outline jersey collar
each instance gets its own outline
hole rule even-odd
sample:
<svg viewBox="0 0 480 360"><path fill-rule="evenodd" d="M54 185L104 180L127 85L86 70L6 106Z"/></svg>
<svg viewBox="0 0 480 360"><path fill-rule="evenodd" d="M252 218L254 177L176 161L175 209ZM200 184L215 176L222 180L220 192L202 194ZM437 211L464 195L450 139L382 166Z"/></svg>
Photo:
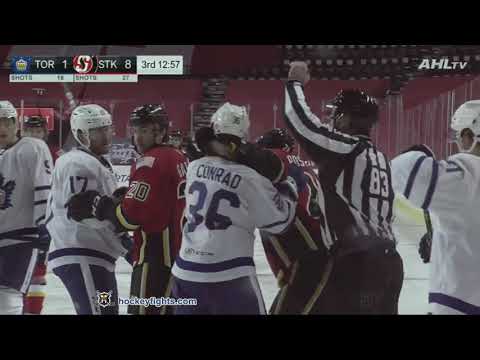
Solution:
<svg viewBox="0 0 480 360"><path fill-rule="evenodd" d="M92 152L91 151L84 147L77 147L76 149L90 155L97 159L100 163L111 171L113 171L113 169L111 165L108 161L107 159L100 155L97 155Z"/></svg>
<svg viewBox="0 0 480 360"><path fill-rule="evenodd" d="M8 146L2 149L0 149L0 155L2 155L8 150L14 147L22 138L23 137L18 137L16 141Z"/></svg>

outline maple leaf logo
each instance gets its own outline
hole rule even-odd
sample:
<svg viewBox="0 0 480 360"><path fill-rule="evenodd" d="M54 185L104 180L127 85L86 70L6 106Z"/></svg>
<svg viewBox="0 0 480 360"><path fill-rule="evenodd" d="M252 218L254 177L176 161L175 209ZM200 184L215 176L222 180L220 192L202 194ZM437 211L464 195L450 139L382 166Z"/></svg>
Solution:
<svg viewBox="0 0 480 360"><path fill-rule="evenodd" d="M13 191L15 187L16 186L15 181L11 180L4 183L5 180L3 175L1 173L0 175L0 210L4 210L8 208L13 206L12 203L12 197Z"/></svg>

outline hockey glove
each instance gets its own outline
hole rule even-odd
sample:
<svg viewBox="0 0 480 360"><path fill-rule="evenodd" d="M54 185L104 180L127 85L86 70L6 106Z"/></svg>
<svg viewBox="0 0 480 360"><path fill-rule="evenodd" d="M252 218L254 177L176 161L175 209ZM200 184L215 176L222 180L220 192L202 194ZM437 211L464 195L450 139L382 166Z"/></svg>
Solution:
<svg viewBox="0 0 480 360"><path fill-rule="evenodd" d="M433 229L430 214L429 212L425 210L424 213L425 222L426 224L427 232L422 238L420 241L419 250L420 257L421 257L424 263L428 263L430 262L431 252L433 233Z"/></svg>
<svg viewBox="0 0 480 360"><path fill-rule="evenodd" d="M117 202L121 202L127 193L129 189L129 188L124 186L115 190L112 195L114 201Z"/></svg>
<svg viewBox="0 0 480 360"><path fill-rule="evenodd" d="M107 203L113 203L112 199L106 196L101 196L98 192L93 190L83 192L79 193L72 196L65 206L68 208L67 213L67 217L74 220L79 222L85 219L96 218L101 221L106 219L103 215L103 211Z"/></svg>
<svg viewBox="0 0 480 360"><path fill-rule="evenodd" d="M185 147L185 151L187 158L191 161L197 160L198 159L204 156L204 153L197 148L194 143L190 140L189 140L186 145Z"/></svg>
<svg viewBox="0 0 480 360"><path fill-rule="evenodd" d="M274 183L278 182L285 179L285 176L283 170L283 164L276 154L269 150L259 148L257 145L249 143L242 143L235 151L233 155L234 161L247 166L251 168Z"/></svg>
<svg viewBox="0 0 480 360"><path fill-rule="evenodd" d="M422 238L420 241L419 249L418 251L420 256L424 263L428 263L430 262L431 252L432 239L428 233L426 233Z"/></svg>
<svg viewBox="0 0 480 360"><path fill-rule="evenodd" d="M195 140L199 149L204 153L208 152L207 151L207 146L209 142L215 139L215 135L213 129L210 127L201 127L196 131L195 136Z"/></svg>

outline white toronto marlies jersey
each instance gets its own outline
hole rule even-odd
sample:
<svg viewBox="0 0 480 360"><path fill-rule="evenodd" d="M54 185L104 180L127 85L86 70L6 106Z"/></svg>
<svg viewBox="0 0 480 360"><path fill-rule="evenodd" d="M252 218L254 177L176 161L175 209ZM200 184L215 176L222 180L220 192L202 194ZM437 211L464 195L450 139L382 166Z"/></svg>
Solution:
<svg viewBox="0 0 480 360"><path fill-rule="evenodd" d="M255 274L255 267L253 259L255 228L273 233L279 233L286 229L293 219L295 214L296 203L275 188L270 181L250 168L218 157L204 157L189 164L187 173L186 196L186 207L185 211L188 222L184 226L180 252L176 259L172 272L177 277L184 280L196 282L221 282Z"/></svg>
<svg viewBox="0 0 480 360"><path fill-rule="evenodd" d="M436 161L421 152L408 152L393 159L391 164L394 189L401 193L415 205L430 210L434 217L430 273L430 289L429 300L433 313L449 313L480 314L480 289L479 285L480 272L480 157L465 153L460 153L449 157L447 161Z"/></svg>
<svg viewBox="0 0 480 360"><path fill-rule="evenodd" d="M52 190L47 211L47 226L52 238L52 243L49 258L50 267L54 268L65 263L74 263L85 259L89 261L109 268L113 268L115 260L126 252L118 236L113 230L113 225L108 221L99 221L95 219L89 219L78 222L67 218L67 209L65 205L73 194L89 190L96 190L102 195L112 196L117 187L116 178L110 163L106 159L100 158L82 148L75 148L60 157L56 163L52 181Z"/></svg>
<svg viewBox="0 0 480 360"><path fill-rule="evenodd" d="M6 149L0 149L0 248L2 247L36 241L38 232L37 227L45 222L45 215L51 182L51 173L53 169L53 163L49 149L43 141L25 136L12 146Z"/></svg>

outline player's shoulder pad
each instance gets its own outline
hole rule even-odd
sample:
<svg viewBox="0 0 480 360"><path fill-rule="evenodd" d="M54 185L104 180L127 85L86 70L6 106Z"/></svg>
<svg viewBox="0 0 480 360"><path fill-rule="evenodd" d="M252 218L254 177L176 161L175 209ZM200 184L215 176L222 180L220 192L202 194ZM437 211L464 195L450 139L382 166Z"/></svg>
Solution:
<svg viewBox="0 0 480 360"><path fill-rule="evenodd" d="M478 179L480 179L480 157L472 154L466 153L458 153L448 157L447 162L452 169L456 167L471 174Z"/></svg>
<svg viewBox="0 0 480 360"><path fill-rule="evenodd" d="M151 156L143 156L136 161L135 166L135 170L139 171L138 170L143 167L153 168L156 158L157 157Z"/></svg>
<svg viewBox="0 0 480 360"><path fill-rule="evenodd" d="M392 159L392 163L396 162L415 161L422 157L427 157L424 152L418 151L410 151L398 155Z"/></svg>
<svg viewBox="0 0 480 360"><path fill-rule="evenodd" d="M35 159L43 153L43 154L50 157L50 152L48 147L46 143L42 140L30 137L22 137L17 145L20 147L19 152L24 157L29 158L33 158Z"/></svg>
<svg viewBox="0 0 480 360"><path fill-rule="evenodd" d="M86 171L90 173L95 171L93 170L103 166L96 158L90 155L83 151L75 149L70 150L57 159L54 169L54 171L58 171L70 173L71 172L77 172L81 171L82 173Z"/></svg>
<svg viewBox="0 0 480 360"><path fill-rule="evenodd" d="M157 159L161 162L166 161L163 159L167 159L175 157L180 157L184 158L185 156L181 151L172 146L168 145L161 145L163 146L158 146L148 151L147 152L143 157L149 156L153 157Z"/></svg>
<svg viewBox="0 0 480 360"><path fill-rule="evenodd" d="M46 143L42 140L36 138L30 137L22 137L19 142L19 144L22 148L29 149L39 149L41 148L42 150L47 149L48 151L48 147Z"/></svg>

